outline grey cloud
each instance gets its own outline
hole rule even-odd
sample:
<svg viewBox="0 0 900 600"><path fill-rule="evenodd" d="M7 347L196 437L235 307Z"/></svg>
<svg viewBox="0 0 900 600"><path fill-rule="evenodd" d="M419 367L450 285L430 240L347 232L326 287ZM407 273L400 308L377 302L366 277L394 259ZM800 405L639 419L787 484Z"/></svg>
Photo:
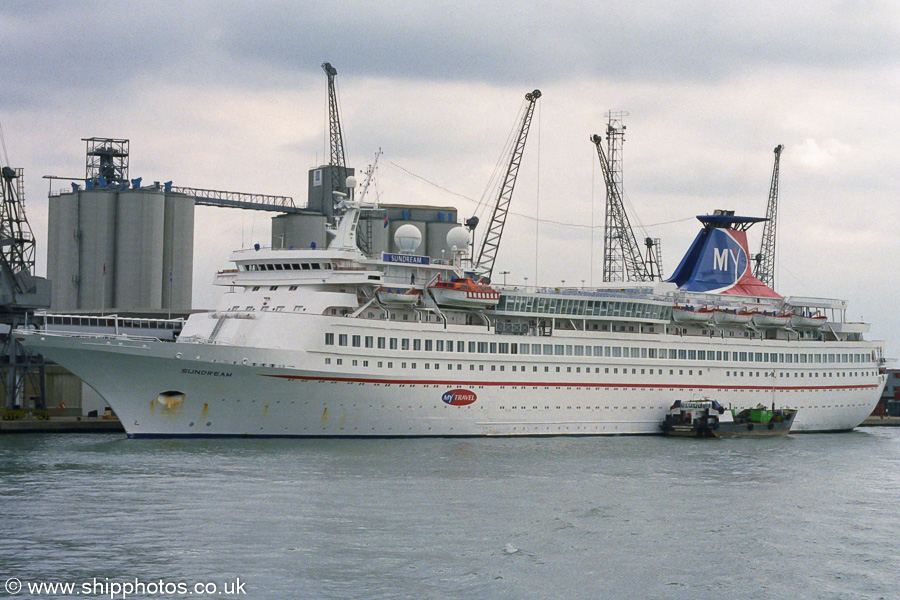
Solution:
<svg viewBox="0 0 900 600"><path fill-rule="evenodd" d="M6 5L0 28L4 40L0 54L7 82L34 93L27 102L50 103L53 90L120 86L165 77L223 86L294 87L298 82L284 74L312 75L326 59L336 64L342 73L417 80L477 81L538 87L550 82L582 77L624 81L716 80L763 64L782 64L847 66L888 63L899 52L898 20L891 5L874 3L863 6L835 3L810 9L771 4L749 9L745 3L654 3L638 6L570 2L504 3L314 2L270 2L251 5L214 2L176 4L161 2L83 4L76 2L38 3L17 1ZM12 105L8 96L1 105Z"/></svg>
<svg viewBox="0 0 900 600"><path fill-rule="evenodd" d="M868 11L843 5L797 10L771 5L749 10L744 3L691 4L669 3L620 9L613 5L543 3L537 6L457 3L414 11L409 4L385 2L364 11L365 4L346 5L340 15L328 4L266 5L228 14L222 42L232 56L248 57L289 70L315 69L324 58L348 70L371 75L420 79L478 80L527 85L582 75L621 80L715 80L765 63L852 65L888 62L898 49L898 29L887 8L870 7Z"/></svg>

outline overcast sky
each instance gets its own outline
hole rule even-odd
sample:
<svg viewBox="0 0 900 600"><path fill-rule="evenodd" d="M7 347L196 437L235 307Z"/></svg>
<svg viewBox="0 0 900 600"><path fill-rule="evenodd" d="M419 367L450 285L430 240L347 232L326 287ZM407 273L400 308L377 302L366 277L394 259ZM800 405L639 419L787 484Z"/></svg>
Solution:
<svg viewBox="0 0 900 600"><path fill-rule="evenodd" d="M457 205L461 218L475 213L529 90L542 90L495 270L509 270L508 282L577 285L601 280L604 198L601 173L589 134L602 132L607 110L625 111L624 185L632 222L645 225L647 235L661 238L665 274L671 273L699 229L693 217L720 208L764 217L775 146L782 145L776 288L782 294L847 298L851 317L873 322L873 337L887 340L889 354L900 357L900 313L892 270L900 253L896 206L900 195L900 2L598 2L217 2L6 1L0 19L0 63L3 67L0 119L11 166L26 168L28 215L38 241L38 273L45 275L48 175L83 177L85 136L131 139L130 175L184 186L283 195L305 202L307 171L326 156L326 78L320 66L326 60L336 67L348 164L362 171L381 147L376 189L383 202ZM269 241L269 214L200 207L195 236L195 307L213 307L219 294L209 283L232 249ZM750 230L751 251L758 249L761 227Z"/></svg>

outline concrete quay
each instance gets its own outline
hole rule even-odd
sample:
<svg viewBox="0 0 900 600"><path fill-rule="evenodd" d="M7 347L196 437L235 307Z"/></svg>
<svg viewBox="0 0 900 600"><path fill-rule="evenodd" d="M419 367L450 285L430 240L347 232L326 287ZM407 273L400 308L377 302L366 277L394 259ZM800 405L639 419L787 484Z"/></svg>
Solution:
<svg viewBox="0 0 900 600"><path fill-rule="evenodd" d="M93 418L74 416L60 416L47 419L26 418L11 420L0 420L0 434L33 433L124 433L124 429L120 421L116 418Z"/></svg>
<svg viewBox="0 0 900 600"><path fill-rule="evenodd" d="M895 427L900 426L900 417L895 417L887 416L883 417L879 416L870 416L858 426L861 427Z"/></svg>

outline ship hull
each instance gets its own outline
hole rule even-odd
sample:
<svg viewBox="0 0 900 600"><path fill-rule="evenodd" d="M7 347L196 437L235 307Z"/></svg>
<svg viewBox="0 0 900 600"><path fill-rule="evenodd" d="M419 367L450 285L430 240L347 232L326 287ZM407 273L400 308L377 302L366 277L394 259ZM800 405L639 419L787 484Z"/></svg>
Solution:
<svg viewBox="0 0 900 600"><path fill-rule="evenodd" d="M508 363L502 372L469 370L462 355L457 370L398 369L384 372L348 367L357 360L347 354L341 367L313 368L311 363L323 361L321 351L267 350L248 359L245 347L83 337L33 333L21 335L23 343L78 375L109 402L130 437L209 436L306 437L499 436L544 435L656 435L672 400L707 395L738 409L763 404L791 405L800 408L793 430L814 432L851 430L873 411L884 385L884 377L876 373L840 382L830 378L814 385L759 381L726 375L725 369L708 368L701 378L687 379L686 365L668 364L653 377L634 377L646 368L639 360L614 367L616 375L606 375L607 367L570 367L512 370Z"/></svg>

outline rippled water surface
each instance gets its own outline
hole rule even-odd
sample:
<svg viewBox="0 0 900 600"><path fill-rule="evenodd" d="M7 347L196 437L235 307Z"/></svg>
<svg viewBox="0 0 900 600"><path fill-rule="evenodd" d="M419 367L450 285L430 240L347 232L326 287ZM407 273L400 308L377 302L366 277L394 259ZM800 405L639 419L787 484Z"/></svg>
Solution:
<svg viewBox="0 0 900 600"><path fill-rule="evenodd" d="M723 598L900 598L900 430L865 428L847 434L793 435L781 439L677 440L653 437L612 438L341 440L133 440L111 435L7 435L0 438L0 597L8 596L2 585L11 576L23 582L151 582L216 583L219 598ZM238 576L245 586L233 594L220 593ZM176 594L129 594L133 598L180 597ZM101 591L70 597L110 597Z"/></svg>

